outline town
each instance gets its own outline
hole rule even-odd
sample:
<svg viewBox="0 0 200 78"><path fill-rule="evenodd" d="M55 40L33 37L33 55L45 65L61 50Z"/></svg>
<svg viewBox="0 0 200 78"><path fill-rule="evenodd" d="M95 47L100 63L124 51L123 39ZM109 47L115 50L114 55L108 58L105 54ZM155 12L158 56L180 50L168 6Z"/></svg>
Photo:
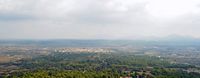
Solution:
<svg viewBox="0 0 200 78"><path fill-rule="evenodd" d="M71 73L70 76L73 77L77 77L74 73L85 73L84 77L91 76L90 74L96 72L96 74L102 73L102 75L97 75L100 77L111 77L117 78L115 77L126 78L146 78L163 77L167 76L177 77L190 76L199 77L200 73L200 56L199 58L200 53L200 49L196 45L192 46L175 46L177 47L166 45L143 45L137 46L129 43L125 45L123 44L118 44L118 46L114 46L112 45L108 46L104 46L96 44L95 46L86 46L78 45L71 47L69 45L65 46L55 46L49 45L43 46L37 45L39 46L31 45L24 46L18 45L20 46L14 45L0 45L0 77L15 77L13 76L21 77L28 77L25 72L29 72L33 74L42 72L47 74L48 77L50 72L54 72L54 70L58 70L63 74L67 73ZM39 71L40 68L44 71ZM174 75L170 74L174 72Z"/></svg>

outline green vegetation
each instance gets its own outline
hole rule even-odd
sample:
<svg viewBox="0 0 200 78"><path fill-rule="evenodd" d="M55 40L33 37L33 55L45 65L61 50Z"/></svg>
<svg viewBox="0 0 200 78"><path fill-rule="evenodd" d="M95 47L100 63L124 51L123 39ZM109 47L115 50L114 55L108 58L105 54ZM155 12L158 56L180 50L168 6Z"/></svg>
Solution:
<svg viewBox="0 0 200 78"><path fill-rule="evenodd" d="M184 69L191 68L195 68L195 66L188 65L182 64L171 64L163 58L156 57L152 56L140 55L135 55L132 53L68 53L52 52L51 54L47 55L42 55L31 59L27 59L21 60L17 62L7 63L7 65L15 65L21 68L17 71L13 72L8 75L4 75L1 77L8 78L116 78L129 76L134 78L138 77L149 78L196 78L200 77L200 74L196 73L189 73L185 71L182 70Z"/></svg>
<svg viewBox="0 0 200 78"><path fill-rule="evenodd" d="M77 70L71 71L67 71L51 70L46 71L44 70L38 70L33 72L29 72L21 73L23 72L17 73L13 73L13 75L9 77L14 78L119 78L119 75L116 73L110 73L109 71L107 72L101 72L89 71L91 72L83 71L85 72L79 71L75 71Z"/></svg>

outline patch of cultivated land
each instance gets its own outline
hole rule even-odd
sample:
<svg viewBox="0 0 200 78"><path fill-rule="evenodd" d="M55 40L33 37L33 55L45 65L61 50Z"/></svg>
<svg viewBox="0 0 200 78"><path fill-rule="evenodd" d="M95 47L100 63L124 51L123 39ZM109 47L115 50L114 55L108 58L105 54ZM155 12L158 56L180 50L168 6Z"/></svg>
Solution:
<svg viewBox="0 0 200 78"><path fill-rule="evenodd" d="M8 56L0 56L0 63L6 63L11 61L14 60L12 57Z"/></svg>

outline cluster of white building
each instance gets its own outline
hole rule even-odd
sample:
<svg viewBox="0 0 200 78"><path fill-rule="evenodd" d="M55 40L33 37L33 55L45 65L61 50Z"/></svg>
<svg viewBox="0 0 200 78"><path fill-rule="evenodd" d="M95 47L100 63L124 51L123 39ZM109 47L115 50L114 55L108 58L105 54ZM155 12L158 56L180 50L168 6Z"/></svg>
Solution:
<svg viewBox="0 0 200 78"><path fill-rule="evenodd" d="M56 49L55 52L115 52L111 49L107 48L58 48L60 49Z"/></svg>

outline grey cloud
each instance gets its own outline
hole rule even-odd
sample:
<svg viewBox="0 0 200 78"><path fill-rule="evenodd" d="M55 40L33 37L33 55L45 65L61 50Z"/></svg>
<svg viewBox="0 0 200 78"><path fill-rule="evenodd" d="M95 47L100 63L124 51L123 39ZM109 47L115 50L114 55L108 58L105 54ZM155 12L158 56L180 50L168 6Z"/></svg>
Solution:
<svg viewBox="0 0 200 78"><path fill-rule="evenodd" d="M172 31L171 33L183 35L188 36L199 37L200 35L199 36L200 31L199 33L200 25L200 15L198 14L188 13L190 14L186 14L181 16L180 17L173 20L168 24L168 26L169 24L168 29L171 29Z"/></svg>
<svg viewBox="0 0 200 78"><path fill-rule="evenodd" d="M131 0L126 0L130 2L128 2L124 3L120 1L116 0L96 0L98 1L91 0L87 0L83 2L80 0L69 0L53 1L45 0L35 1L29 0L32 2L25 2L27 1L17 4L19 3L14 4L15 2L12 4L19 7L12 7L16 9L16 10L7 11L7 13L15 11L14 13L31 15L32 16L36 18L36 19L27 22L27 19L26 21L18 22L19 24L13 24L16 28L14 29L16 29L15 33L12 33L13 35L26 36L34 37L35 35L39 37L47 38L48 37L73 38L91 38L96 37L94 38L106 37L113 38L113 37L117 38L122 37L128 37L133 35L138 34L148 33L148 30L146 33L146 28L150 29L150 27L154 26L151 20L153 19L146 11L145 6L146 8L146 3L131 3ZM23 26L18 26L24 22L26 23L21 25ZM54 30L50 29L52 26ZM12 23L10 26L12 26L13 28ZM44 27L45 28L40 28L40 27ZM12 19L11 17L10 20ZM40 23L43 22L42 24ZM44 34L39 34L42 33Z"/></svg>
<svg viewBox="0 0 200 78"><path fill-rule="evenodd" d="M147 36L158 36L174 34L181 34L198 35L199 32L197 31L199 23L199 17L197 13L195 16L188 16L195 14L184 15L179 18L173 18L168 20L157 18L151 15L147 7L148 7L149 0L143 0L138 2L131 0L71 0L0 0L0 24L1 30L5 30L0 32L0 38L60 38L109 38L131 38ZM187 30L191 30L187 32L183 32Z"/></svg>
<svg viewBox="0 0 200 78"><path fill-rule="evenodd" d="M1 23L3 20L3 22L12 21L17 21L30 20L34 20L35 18L35 17L28 15L14 14L16 13L12 14L14 13L10 13L4 14L6 13L0 13L0 19Z"/></svg>

